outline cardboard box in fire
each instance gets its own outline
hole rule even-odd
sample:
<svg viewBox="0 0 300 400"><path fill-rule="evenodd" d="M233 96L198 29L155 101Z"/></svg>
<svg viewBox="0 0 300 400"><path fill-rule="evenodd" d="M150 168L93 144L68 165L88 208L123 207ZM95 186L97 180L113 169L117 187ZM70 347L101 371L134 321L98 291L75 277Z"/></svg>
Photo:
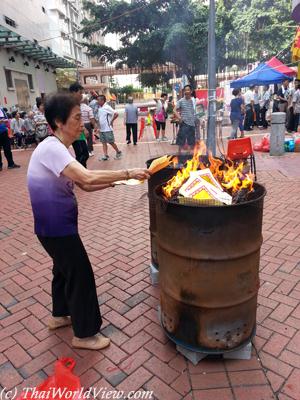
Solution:
<svg viewBox="0 0 300 400"><path fill-rule="evenodd" d="M190 177L186 183L179 189L179 194L187 198L192 198L196 200L204 200L202 201L213 200L218 201L227 205L232 205L232 196L225 192L220 184L214 177L209 169L203 169L205 170L195 171L190 173Z"/></svg>

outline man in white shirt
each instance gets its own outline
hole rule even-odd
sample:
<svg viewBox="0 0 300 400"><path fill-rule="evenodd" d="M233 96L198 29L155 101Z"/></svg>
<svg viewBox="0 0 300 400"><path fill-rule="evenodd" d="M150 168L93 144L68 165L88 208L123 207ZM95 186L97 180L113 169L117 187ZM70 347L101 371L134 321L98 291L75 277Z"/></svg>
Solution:
<svg viewBox="0 0 300 400"><path fill-rule="evenodd" d="M260 104L261 105L260 110L260 127L264 128L262 129L267 129L268 127L268 123L266 119L266 115L270 105L270 101L271 95L268 84L267 86L266 84L263 89L263 93L262 98Z"/></svg>
<svg viewBox="0 0 300 400"><path fill-rule="evenodd" d="M105 161L109 159L108 152L108 144L110 144L116 152L115 159L120 159L123 153L120 151L115 143L115 140L113 130L113 124L114 120L118 117L118 113L110 106L106 102L106 98L104 95L100 95L97 100L99 104L98 114L98 118L100 134L100 142L102 143L103 147L104 156L98 160Z"/></svg>
<svg viewBox="0 0 300 400"><path fill-rule="evenodd" d="M298 132L298 128L300 116L300 90L299 86L298 86L296 91L294 92L292 100L294 116L294 127L293 131L296 133Z"/></svg>
<svg viewBox="0 0 300 400"><path fill-rule="evenodd" d="M252 127L254 123L254 90L255 86L251 85L249 88L246 92L244 96L244 100L246 109L246 113L245 117L244 128L245 131L249 131L253 130Z"/></svg>

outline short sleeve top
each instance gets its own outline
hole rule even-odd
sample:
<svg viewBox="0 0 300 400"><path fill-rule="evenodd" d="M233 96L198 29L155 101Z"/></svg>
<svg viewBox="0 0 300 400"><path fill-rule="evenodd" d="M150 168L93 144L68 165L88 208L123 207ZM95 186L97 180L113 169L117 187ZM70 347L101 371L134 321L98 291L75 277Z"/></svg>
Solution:
<svg viewBox="0 0 300 400"><path fill-rule="evenodd" d="M34 218L35 234L45 237L55 237L72 235L78 233L78 211L77 202L73 190L74 185L72 181L61 173L69 164L75 160L66 147L54 136L50 136L37 146L31 157L27 174L28 187Z"/></svg>

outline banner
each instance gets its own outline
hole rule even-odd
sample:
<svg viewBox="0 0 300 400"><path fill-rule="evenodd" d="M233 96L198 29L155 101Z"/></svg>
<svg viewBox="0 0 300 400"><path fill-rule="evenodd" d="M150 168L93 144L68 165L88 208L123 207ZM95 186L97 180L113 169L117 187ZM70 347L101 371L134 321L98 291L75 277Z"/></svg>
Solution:
<svg viewBox="0 0 300 400"><path fill-rule="evenodd" d="M203 105L204 109L207 109L208 107L208 89L199 89L194 92L196 92L196 96L200 103ZM217 101L223 101L224 97L224 88L219 87L219 88L216 89L216 95Z"/></svg>

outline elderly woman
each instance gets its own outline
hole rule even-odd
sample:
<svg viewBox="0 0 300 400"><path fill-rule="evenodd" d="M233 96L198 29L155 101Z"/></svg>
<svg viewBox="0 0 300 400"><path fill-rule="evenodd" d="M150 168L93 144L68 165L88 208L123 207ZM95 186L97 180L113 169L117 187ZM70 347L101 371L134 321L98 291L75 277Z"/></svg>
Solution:
<svg viewBox="0 0 300 400"><path fill-rule="evenodd" d="M112 171L88 170L75 160L68 150L70 146L78 137L83 129L79 102L75 97L68 94L57 94L47 100L45 106L45 116L54 133L43 141L33 152L28 169L28 185L34 218L35 232L42 245L53 261L53 278L52 285L53 315L49 322L49 328L54 329L72 324L74 332L72 343L73 347L96 350L109 346L110 340L99 334L102 321L98 302L94 277L90 261L78 232L77 216L78 212L76 199L72 189L74 183L87 192L113 187L115 181L133 178L141 180L149 178L148 170L138 169Z"/></svg>

